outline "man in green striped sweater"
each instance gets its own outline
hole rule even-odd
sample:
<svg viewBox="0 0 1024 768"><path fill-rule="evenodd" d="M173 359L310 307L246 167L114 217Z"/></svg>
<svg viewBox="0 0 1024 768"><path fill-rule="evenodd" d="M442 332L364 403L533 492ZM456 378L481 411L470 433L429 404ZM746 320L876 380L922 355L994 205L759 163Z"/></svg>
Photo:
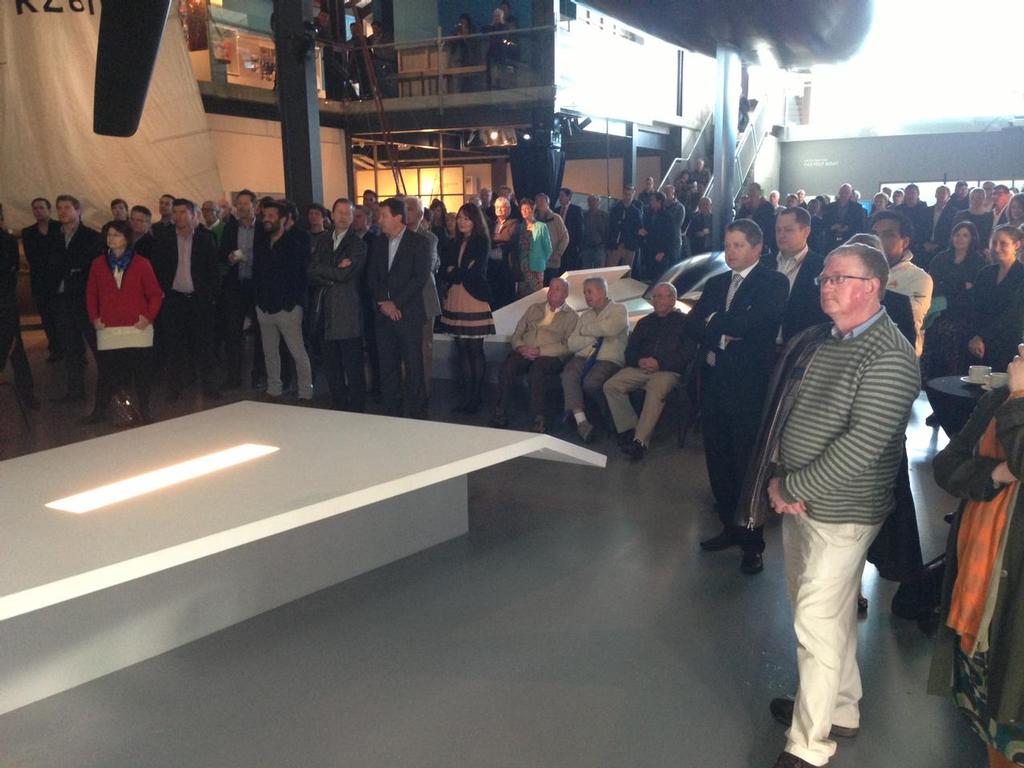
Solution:
<svg viewBox="0 0 1024 768"><path fill-rule="evenodd" d="M826 765L837 748L832 736L853 736L859 730L861 685L856 658L856 602L868 548L894 506L893 488L910 411L919 390L919 372L915 352L880 305L888 277L888 263L879 250L859 244L836 248L826 260L819 282L822 308L834 323L831 335L819 346L805 372L779 440L776 475L767 485L772 508L784 515L783 540L787 586L793 607L800 685L795 701L780 698L772 702L772 713L779 721L790 722L785 750L776 761L777 768L800 768Z"/></svg>

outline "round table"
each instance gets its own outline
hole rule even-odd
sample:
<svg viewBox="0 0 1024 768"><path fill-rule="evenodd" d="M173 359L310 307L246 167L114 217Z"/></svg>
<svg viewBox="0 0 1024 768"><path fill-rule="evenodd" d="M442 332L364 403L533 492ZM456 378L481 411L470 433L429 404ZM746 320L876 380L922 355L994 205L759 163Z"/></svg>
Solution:
<svg viewBox="0 0 1024 768"><path fill-rule="evenodd" d="M930 404L939 424L950 438L958 433L966 423L974 409L975 405L985 392L981 385L971 384L962 381L960 376L946 376L932 379L926 383L925 390Z"/></svg>

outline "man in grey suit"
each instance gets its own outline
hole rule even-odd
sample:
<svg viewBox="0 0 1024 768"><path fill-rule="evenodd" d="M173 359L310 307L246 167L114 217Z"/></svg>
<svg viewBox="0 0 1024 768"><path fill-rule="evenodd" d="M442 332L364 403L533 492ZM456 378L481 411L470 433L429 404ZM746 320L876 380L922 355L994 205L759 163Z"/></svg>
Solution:
<svg viewBox="0 0 1024 768"><path fill-rule="evenodd" d="M323 358L334 409L361 412L365 411L365 395L366 389L363 350L363 310L359 290L362 274L366 267L367 251L365 243L352 227L353 205L347 198L340 198L334 202L332 210L334 230L332 234L317 240L308 271L310 283L325 289L322 302L323 322Z"/></svg>
<svg viewBox="0 0 1024 768"><path fill-rule="evenodd" d="M405 197L406 213L406 225L410 231L417 232L428 239L430 246L430 273L423 289L424 307L426 318L423 330L424 385L426 396L430 395L432 372L433 329L435 320L441 313L441 306L436 286L435 276L440 266L440 259L438 249L438 238L424 221L424 214L421 201L416 197Z"/></svg>
<svg viewBox="0 0 1024 768"><path fill-rule="evenodd" d="M375 325L380 364L382 398L386 411L391 415L401 415L403 408L406 415L416 418L426 418L427 402L424 384L423 349L423 327L426 320L423 297L424 287L430 276L430 242L420 233L409 231L406 225L406 208L403 200L389 198L379 207L381 236L373 243L369 268L369 282L377 310ZM404 396L402 371L404 365Z"/></svg>

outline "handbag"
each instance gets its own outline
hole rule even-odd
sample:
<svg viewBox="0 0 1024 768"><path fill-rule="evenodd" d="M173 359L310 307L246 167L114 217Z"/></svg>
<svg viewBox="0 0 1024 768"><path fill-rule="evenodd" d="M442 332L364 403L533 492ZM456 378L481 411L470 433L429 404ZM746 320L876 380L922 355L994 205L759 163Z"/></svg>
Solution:
<svg viewBox="0 0 1024 768"><path fill-rule="evenodd" d="M892 599L891 608L893 614L905 619L917 621L925 620L932 616L941 604L942 590L945 573L945 553L926 563L916 574L902 582Z"/></svg>

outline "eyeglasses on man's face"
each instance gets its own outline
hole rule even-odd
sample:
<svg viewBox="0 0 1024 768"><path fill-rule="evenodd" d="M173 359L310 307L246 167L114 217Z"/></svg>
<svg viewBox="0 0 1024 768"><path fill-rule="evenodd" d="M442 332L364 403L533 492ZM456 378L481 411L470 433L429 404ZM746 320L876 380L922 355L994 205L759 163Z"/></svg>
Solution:
<svg viewBox="0 0 1024 768"><path fill-rule="evenodd" d="M854 280L869 281L876 278L870 277L840 274L836 275L828 275L822 274L814 278L815 285L819 287L829 285L836 287L844 284L849 280Z"/></svg>

